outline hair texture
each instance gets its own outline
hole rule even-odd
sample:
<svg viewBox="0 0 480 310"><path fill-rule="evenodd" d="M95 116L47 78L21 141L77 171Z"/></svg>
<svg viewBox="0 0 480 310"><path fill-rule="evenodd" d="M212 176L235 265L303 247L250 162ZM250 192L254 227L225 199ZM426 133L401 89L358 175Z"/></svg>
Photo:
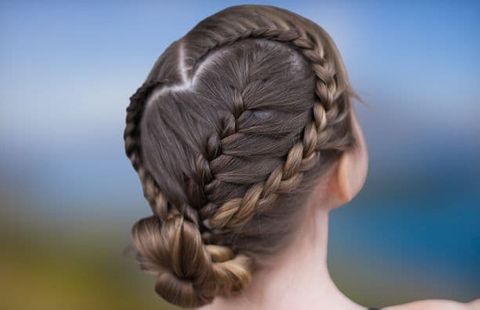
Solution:
<svg viewBox="0 0 480 310"><path fill-rule="evenodd" d="M144 195L154 214L136 222L132 230L134 245L141 268L156 276L155 291L168 302L185 307L197 307L210 303L218 295L226 296L240 291L250 282L252 274L268 257L284 247L300 223L298 215L312 187L325 170L345 151L356 146L350 113L352 98L356 96L349 83L341 57L332 39L318 24L284 9L266 5L242 5L229 7L202 20L182 38L172 43L156 61L146 80L130 98L124 135L126 153L140 178Z"/></svg>

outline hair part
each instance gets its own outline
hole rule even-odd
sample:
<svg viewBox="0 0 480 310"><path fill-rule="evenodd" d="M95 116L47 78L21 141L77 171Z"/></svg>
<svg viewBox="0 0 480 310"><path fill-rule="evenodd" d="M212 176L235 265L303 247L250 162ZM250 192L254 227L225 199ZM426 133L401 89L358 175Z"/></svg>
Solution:
<svg viewBox="0 0 480 310"><path fill-rule="evenodd" d="M136 222L132 229L134 245L141 268L157 277L155 291L170 303L185 307L196 307L210 303L218 295L227 296L241 290L251 282L252 273L287 243L300 223L299 218L309 193L320 176L345 151L356 146L350 114L352 98L356 96L349 84L341 57L332 39L320 26L290 11L267 5L243 5L229 7L201 21L182 38L171 44L159 58L143 84L130 99L124 134L126 153L140 178L144 194L154 214Z"/></svg>

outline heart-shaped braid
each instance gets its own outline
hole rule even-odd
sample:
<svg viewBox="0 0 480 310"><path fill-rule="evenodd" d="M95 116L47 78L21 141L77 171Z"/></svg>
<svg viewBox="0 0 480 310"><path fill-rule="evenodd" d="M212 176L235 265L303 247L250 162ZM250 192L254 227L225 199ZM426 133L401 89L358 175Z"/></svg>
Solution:
<svg viewBox="0 0 480 310"><path fill-rule="evenodd" d="M132 229L133 241L142 269L156 276L155 291L169 302L183 307L197 307L211 303L216 295L228 295L240 291L250 283L255 266L255 249L261 248L260 241L258 246L244 247L252 236L271 235L274 239L283 233L282 225L275 225L275 234L266 228L250 227L249 234L244 229L255 220L255 216L272 212L282 194L289 194L301 185L305 174L319 163L323 153L326 159L355 145L348 117L352 95L338 52L330 38L319 26L295 14L272 6L248 5L230 7L207 18L198 24L180 40L174 42L155 64L147 79L130 98L124 133L125 151L142 183L143 194L152 209L153 215L137 221ZM227 153L229 145L244 133L241 132L241 119L251 121L252 112L246 99L262 78L232 85L221 81L222 87L228 84L229 88L224 91L231 97L226 104L220 100L218 108L229 107L229 111L217 115L210 110L219 95L202 97L198 106L191 105L188 113L182 109L183 99L197 104L195 80L200 78L202 67L210 55L244 39L266 40L290 49L303 58L300 62L307 62L312 72L303 71L308 78L295 76L299 98L290 97L286 111L280 119L288 119L286 127L299 128L289 148L282 152L281 160L265 160L266 163L276 163L259 172L254 181L242 179L242 186L247 183L243 196L228 196L228 189L233 188L218 178L215 171L223 172L236 156ZM162 160L173 155L167 152L185 152L179 155L189 167L182 172L184 177L181 186L170 187L166 180L162 188L158 182L165 176L173 185L177 180L177 170L156 170L156 156L145 151L142 138L149 142L168 131L163 145L172 146L160 156ZM146 118L147 102L152 103L149 117L160 124L152 125L152 132L141 133L141 121ZM276 63L293 67L286 49L271 49L284 54L274 55ZM215 124L204 131L209 133L204 137L181 126L198 129L197 124ZM157 112L155 105L175 104L165 117ZM303 82L313 81L312 100L307 97L308 89ZM173 124L170 115L178 116L185 123ZM164 90L169 94L164 99L153 98ZM275 146L281 150L284 142L278 142ZM269 125L284 133L285 128ZM275 81L283 81L280 72ZM159 133L154 125L162 126ZM309 119L303 123L303 114ZM203 87L213 87L214 82Z"/></svg>
<svg viewBox="0 0 480 310"><path fill-rule="evenodd" d="M305 125L302 138L289 151L283 164L277 167L266 180L253 184L243 197L239 197L229 200L219 207L209 203L202 212L204 217L216 210L210 218L205 219L205 224L210 228L225 232L234 231L240 228L256 214L272 207L279 194L290 192L300 184L304 172L314 166L320 157L321 150L328 149L344 150L348 146L342 141L330 141L331 133L334 129L333 125L342 121L350 110L335 103L341 95L345 95L345 88L338 87L336 77L335 59L329 58L320 42L306 35L305 31L300 30L293 26L289 29L274 29L267 27L252 28L252 21L239 17L226 29L222 29L229 34L221 38L216 31L206 27L195 29L195 35L203 37L203 49L194 56L197 60L204 58L207 53L221 46L225 46L246 38L261 38L280 42L294 46L309 60L316 79L314 92L317 98L312 108L312 120ZM235 126L232 126L218 141L225 138L229 135L235 134ZM242 101L242 94L237 91L237 100ZM243 111L236 110L233 116L238 117ZM243 104L234 104L235 107L243 107ZM216 20L212 19L210 23L215 24ZM202 162L202 167L209 166Z"/></svg>

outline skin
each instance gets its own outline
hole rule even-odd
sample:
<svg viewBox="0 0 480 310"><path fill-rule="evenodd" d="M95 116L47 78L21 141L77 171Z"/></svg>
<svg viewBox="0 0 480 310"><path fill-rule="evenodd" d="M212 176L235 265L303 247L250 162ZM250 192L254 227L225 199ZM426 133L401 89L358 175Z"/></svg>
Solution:
<svg viewBox="0 0 480 310"><path fill-rule="evenodd" d="M269 265L254 273L251 285L239 295L227 298L217 297L213 303L202 308L210 310L223 309L286 309L366 310L365 306L356 303L350 299L339 290L331 278L327 266L328 221L329 211L350 202L360 191L364 185L368 169L368 152L363 133L359 125L354 110L352 114L356 136L359 140L359 147L350 152L346 152L318 183L308 200L302 224L291 243L279 254L269 260ZM424 300L403 304L389 306L382 309L387 310L475 310L480 309L480 298L468 303L463 303L446 300Z"/></svg>

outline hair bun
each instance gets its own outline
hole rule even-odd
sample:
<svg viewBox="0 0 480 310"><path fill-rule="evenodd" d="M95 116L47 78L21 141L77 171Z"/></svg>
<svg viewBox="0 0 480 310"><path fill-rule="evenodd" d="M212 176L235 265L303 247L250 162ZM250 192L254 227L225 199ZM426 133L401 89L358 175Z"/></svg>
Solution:
<svg viewBox="0 0 480 310"><path fill-rule="evenodd" d="M213 281L212 262L206 251L199 231L195 225L187 220L179 213L162 222L157 216L148 217L137 222L133 228L133 234L134 244L138 252L138 259L143 269L149 270L158 276L155 288L156 292L169 302L182 306L190 306L207 303L213 299L213 295L205 293L213 290Z"/></svg>
<svg viewBox="0 0 480 310"><path fill-rule="evenodd" d="M132 229L134 244L137 250L139 263L143 269L157 276L155 291L168 302L185 307L189 307L203 305L211 302L216 294L220 292L227 295L231 292L239 290L250 281L250 271L251 263L250 258L243 255L235 255L230 248L217 245L204 245L198 226L185 219L182 214L176 212L163 222L156 216L145 218L138 221Z"/></svg>

